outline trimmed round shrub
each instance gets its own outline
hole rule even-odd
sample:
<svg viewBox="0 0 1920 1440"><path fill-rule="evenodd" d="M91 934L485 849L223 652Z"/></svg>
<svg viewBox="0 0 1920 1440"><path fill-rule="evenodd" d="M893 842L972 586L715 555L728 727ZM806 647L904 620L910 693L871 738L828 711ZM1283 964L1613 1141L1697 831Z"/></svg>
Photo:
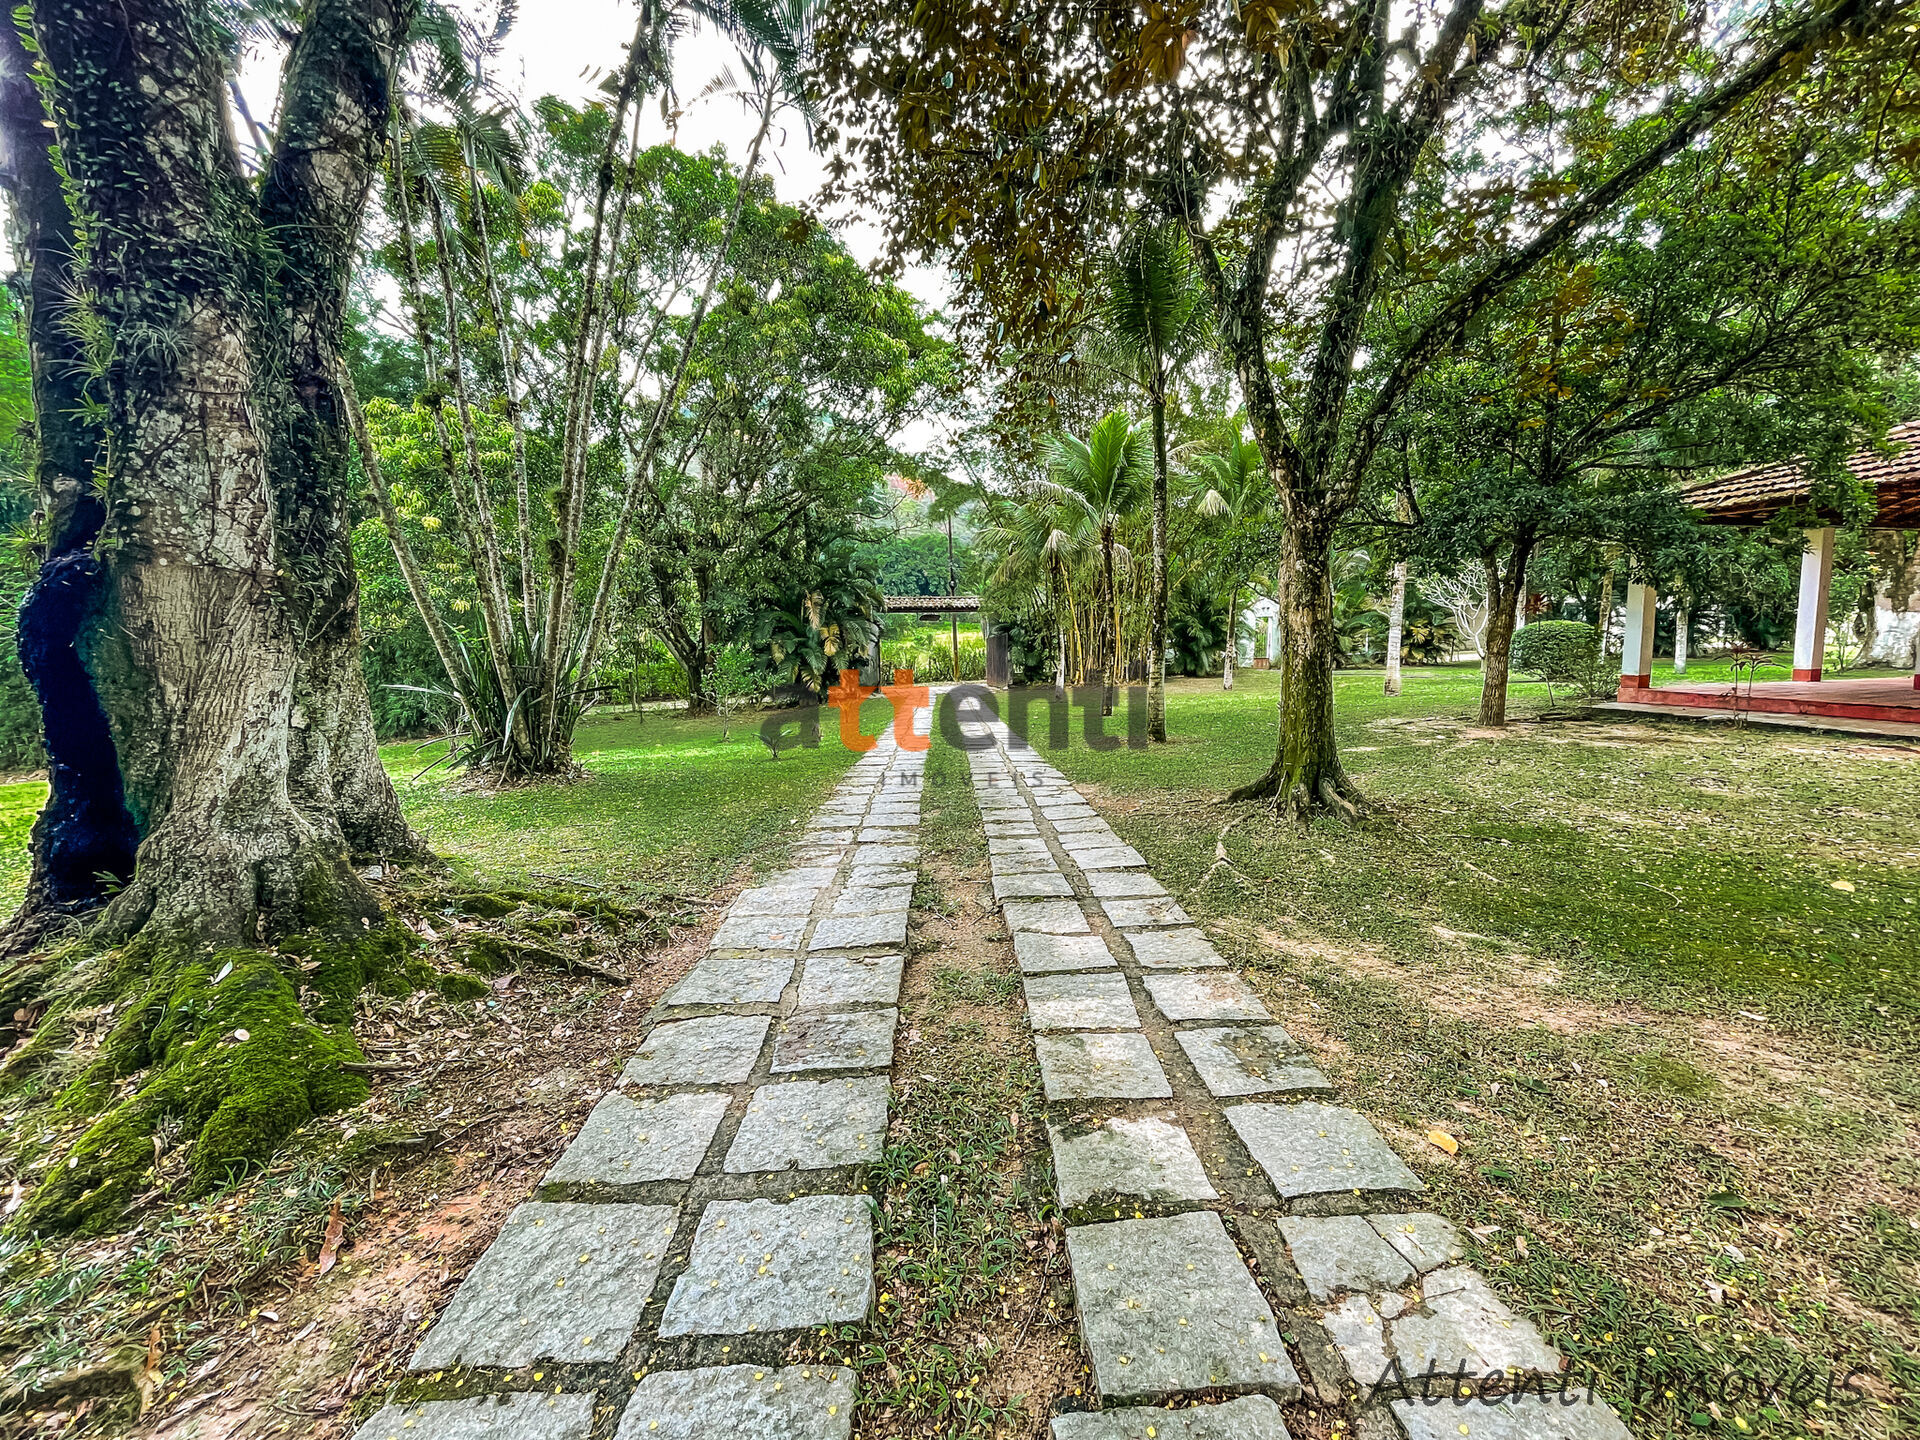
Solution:
<svg viewBox="0 0 1920 1440"><path fill-rule="evenodd" d="M1595 627L1584 623L1568 621L1545 621L1526 626L1515 633L1512 643L1511 665L1513 669L1534 674L1549 682L1575 684L1587 690L1592 689L1598 662L1598 635Z"/></svg>

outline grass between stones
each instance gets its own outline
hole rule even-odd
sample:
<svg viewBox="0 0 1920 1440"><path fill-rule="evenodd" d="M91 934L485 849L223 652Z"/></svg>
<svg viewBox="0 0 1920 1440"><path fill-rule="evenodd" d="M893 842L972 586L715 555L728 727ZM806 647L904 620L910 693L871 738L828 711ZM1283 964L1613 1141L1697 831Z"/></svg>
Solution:
<svg viewBox="0 0 1920 1440"><path fill-rule="evenodd" d="M1049 757L1084 789L1326 1069L1343 1101L1367 1113L1416 1164L1439 1211L1474 1229L1476 1264L1618 1403L1636 1434L1911 1436L1920 1428L1920 1006L1920 749L1839 737L1614 723L1538 723L1490 733L1473 726L1476 673L1412 672L1402 697L1381 697L1378 672L1340 676L1337 709L1348 766L1376 807L1361 824L1276 825L1265 808L1223 805L1220 796L1271 759L1273 678L1256 673L1222 696L1216 680L1172 686L1167 748L1097 753L1076 742ZM1459 1145L1452 1156L1427 1138L1435 1130ZM1857 1366L1857 1400L1838 1387Z"/></svg>
<svg viewBox="0 0 1920 1440"><path fill-rule="evenodd" d="M878 1306L868 1325L844 1328L839 1337L861 1374L856 1436L1039 1435L1056 1395L1081 1385L1062 1232L1055 1219L1038 1071L1017 1002L1019 983L1004 925L990 909L983 837L962 754L937 744L929 759L921 831L922 859L894 1071L894 1112L882 1161L870 1174L879 1209L875 1239Z"/></svg>

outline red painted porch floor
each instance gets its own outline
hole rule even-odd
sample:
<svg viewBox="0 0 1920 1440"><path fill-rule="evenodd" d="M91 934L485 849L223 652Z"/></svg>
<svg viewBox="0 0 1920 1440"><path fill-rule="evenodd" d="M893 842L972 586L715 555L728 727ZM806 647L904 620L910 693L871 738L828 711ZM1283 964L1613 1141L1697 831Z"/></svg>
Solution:
<svg viewBox="0 0 1920 1440"><path fill-rule="evenodd" d="M1819 726L1852 730L1855 724L1872 726L1859 732L1920 738L1920 692L1909 675L1813 681L1766 681L1737 687L1725 682L1698 682L1622 690L1611 709L1651 712L1669 709L1692 712L1699 718L1717 718L1729 710L1760 718L1853 721L1845 726Z"/></svg>

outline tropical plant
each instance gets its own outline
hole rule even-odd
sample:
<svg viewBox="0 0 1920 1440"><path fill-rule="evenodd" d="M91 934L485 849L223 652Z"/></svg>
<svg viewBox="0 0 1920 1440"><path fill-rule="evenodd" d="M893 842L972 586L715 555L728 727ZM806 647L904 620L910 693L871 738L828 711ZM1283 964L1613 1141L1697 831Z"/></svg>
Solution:
<svg viewBox="0 0 1920 1440"><path fill-rule="evenodd" d="M1246 434L1244 414L1235 415L1225 445L1196 457L1191 481L1199 490L1194 504L1199 514L1216 523L1215 542L1219 567L1227 583L1226 614L1238 620L1241 594L1270 550L1269 524L1274 511L1274 492L1263 455ZM1233 689L1236 644L1228 642L1223 649L1222 689Z"/></svg>
<svg viewBox="0 0 1920 1440"><path fill-rule="evenodd" d="M1101 559L1100 584L1101 606L1094 647L1104 673L1106 714L1112 711L1124 665L1122 655L1121 596L1117 581L1118 566L1130 563L1131 553L1116 537L1123 518L1137 509L1149 481L1148 439L1122 411L1112 411L1095 424L1085 441L1066 433L1056 437L1048 450L1048 477L1039 483L1051 501L1048 543L1075 530L1094 539Z"/></svg>
<svg viewBox="0 0 1920 1440"><path fill-rule="evenodd" d="M1148 739L1165 742L1165 664L1168 593L1168 392L1186 366L1210 341L1211 304L1184 232L1166 223L1144 223L1127 232L1100 267L1094 353L1112 358L1118 370L1145 393L1151 424L1151 584L1148 609Z"/></svg>

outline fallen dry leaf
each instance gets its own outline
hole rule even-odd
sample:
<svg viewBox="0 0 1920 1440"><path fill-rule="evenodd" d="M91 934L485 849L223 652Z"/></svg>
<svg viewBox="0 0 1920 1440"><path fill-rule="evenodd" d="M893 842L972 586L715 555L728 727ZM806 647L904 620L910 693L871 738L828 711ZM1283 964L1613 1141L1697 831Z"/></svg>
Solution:
<svg viewBox="0 0 1920 1440"><path fill-rule="evenodd" d="M1524 1259L1528 1258L1529 1254L1527 1242L1524 1236L1515 1236L1515 1246L1516 1252L1520 1258Z"/></svg>
<svg viewBox="0 0 1920 1440"><path fill-rule="evenodd" d="M337 1196L332 1203L328 1222L317 1261L316 1276L325 1276L337 1262L338 1252L344 1237L344 1227L339 1200Z"/></svg>
<svg viewBox="0 0 1920 1440"><path fill-rule="evenodd" d="M1450 1155L1458 1154L1459 1143L1450 1133L1437 1129L1428 1131L1426 1139L1432 1144Z"/></svg>
<svg viewBox="0 0 1920 1440"><path fill-rule="evenodd" d="M155 1321L150 1330L145 1358L134 1382L140 1398L140 1412L143 1416L151 1406L163 1380L160 1368L160 1361L164 1352L161 1325Z"/></svg>

